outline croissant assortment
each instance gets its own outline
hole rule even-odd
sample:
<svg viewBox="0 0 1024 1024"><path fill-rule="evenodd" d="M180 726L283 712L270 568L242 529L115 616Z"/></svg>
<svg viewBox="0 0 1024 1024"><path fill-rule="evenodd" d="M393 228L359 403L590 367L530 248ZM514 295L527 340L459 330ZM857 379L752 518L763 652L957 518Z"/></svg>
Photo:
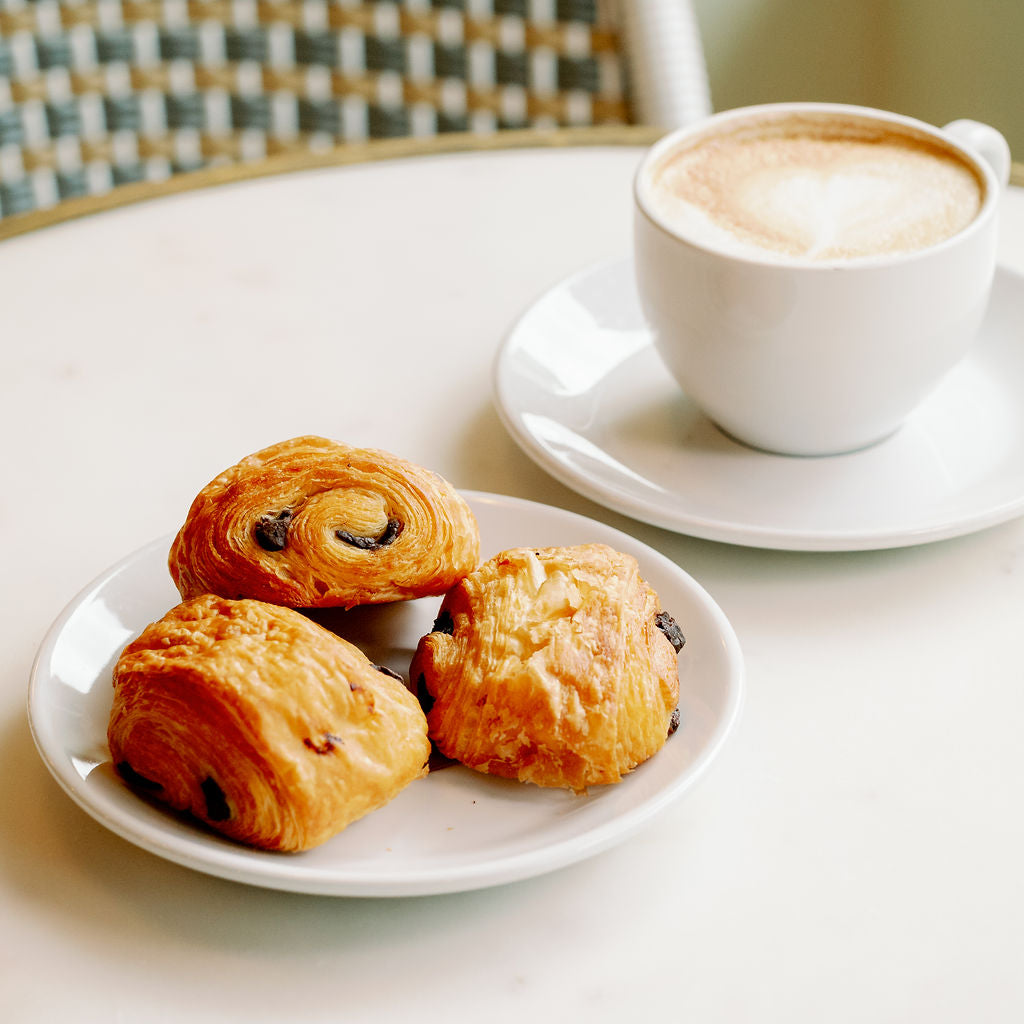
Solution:
<svg viewBox="0 0 1024 1024"><path fill-rule="evenodd" d="M108 742L116 771L129 786L244 844L267 850L296 852L313 848L388 801L427 771L432 748L480 772L579 792L591 785L614 783L660 750L678 720L678 652L686 641L631 557L602 544L506 550L480 565L479 526L466 500L441 476L389 453L310 436L285 441L256 452L220 474L198 493L170 549L167 565L182 600L126 647L115 665ZM376 604L444 595L432 630L420 639L410 666L410 685L301 610Z"/></svg>

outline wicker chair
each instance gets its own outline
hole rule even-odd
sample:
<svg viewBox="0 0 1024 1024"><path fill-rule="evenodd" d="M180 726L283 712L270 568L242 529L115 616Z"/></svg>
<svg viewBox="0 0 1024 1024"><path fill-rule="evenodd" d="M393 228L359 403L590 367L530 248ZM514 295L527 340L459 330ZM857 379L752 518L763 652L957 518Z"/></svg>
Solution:
<svg viewBox="0 0 1024 1024"><path fill-rule="evenodd" d="M71 197L100 194L127 183L158 180L211 165L251 161L281 153L322 150L356 141L457 132L488 133L504 129L626 124L632 119L616 5L608 0L89 0L0 0L0 218L52 206Z"/></svg>

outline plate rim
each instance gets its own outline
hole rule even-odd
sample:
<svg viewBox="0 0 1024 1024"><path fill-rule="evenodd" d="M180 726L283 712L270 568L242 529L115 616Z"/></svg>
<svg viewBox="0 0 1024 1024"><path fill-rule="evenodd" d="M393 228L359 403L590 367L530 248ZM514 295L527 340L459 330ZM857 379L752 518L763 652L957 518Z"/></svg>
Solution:
<svg viewBox="0 0 1024 1024"><path fill-rule="evenodd" d="M541 305L572 285L603 271L621 270L628 273L634 262L630 256L596 261L565 276L542 292L522 311L503 338L490 365L493 402L500 421L518 446L542 469L571 490L604 507L640 522L686 536L744 547L797 552L833 552L874 551L915 546L967 535L1005 522L1024 513L1024 487L1016 498L1005 500L985 510L944 522L904 528L828 529L813 530L767 526L698 514L674 516L631 496L628 491L596 480L551 455L526 427L508 396L509 385L506 371L511 361L510 353L520 331ZM993 291L998 287L1024 289L1024 273L997 262ZM743 445L745 453L772 459L782 457ZM839 455L814 457L827 462L845 457ZM642 350L653 348L649 333Z"/></svg>
<svg viewBox="0 0 1024 1024"><path fill-rule="evenodd" d="M95 593L110 585L119 574L169 544L172 534L161 536L122 556L77 591L52 622L39 645L31 667L26 701L30 734L43 764L68 797L99 824L129 843L167 861L207 875L272 890L341 897L397 897L446 894L486 888L548 873L585 859L628 838L692 788L702 779L735 729L745 702L746 668L739 639L724 612L703 586L674 560L620 529L566 509L514 496L460 488L472 507L482 503L533 510L555 515L570 527L597 526L609 539L620 538L624 547L642 551L644 559L677 577L713 625L715 638L723 645L726 672L722 682L723 708L704 744L684 769L635 807L595 824L581 834L561 838L552 843L490 858L478 864L428 866L402 878L382 875L354 878L323 867L288 870L289 861L197 830L186 838L140 825L134 817L116 813L114 806L87 793L84 779L73 768L67 746L60 743L52 716L46 712L46 686L53 678L46 666L70 619Z"/></svg>

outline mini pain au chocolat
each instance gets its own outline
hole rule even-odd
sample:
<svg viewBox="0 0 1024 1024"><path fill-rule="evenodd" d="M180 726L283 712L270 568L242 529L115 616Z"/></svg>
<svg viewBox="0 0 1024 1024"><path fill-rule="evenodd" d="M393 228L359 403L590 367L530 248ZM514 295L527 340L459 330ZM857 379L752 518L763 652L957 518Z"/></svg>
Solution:
<svg viewBox="0 0 1024 1024"><path fill-rule="evenodd" d="M319 437L301 437L273 445L247 457L218 476L199 492L170 550L169 569L183 599L207 592L230 598L250 598L297 608L349 607L441 594L478 564L479 526L466 501L439 475L385 452L352 447Z"/></svg>
<svg viewBox="0 0 1024 1024"><path fill-rule="evenodd" d="M117 773L132 787L176 809L190 813L232 839L267 850L301 851L322 843L359 818L390 801L403 787L426 773L430 748L423 711L403 682L370 662L356 647L291 609L249 600L236 601L205 595L176 606L124 649L113 672L114 696L107 739Z"/></svg>
<svg viewBox="0 0 1024 1024"><path fill-rule="evenodd" d="M581 791L591 784L614 783L661 748L676 721L679 687L677 655L685 640L673 619L659 607L659 597L641 575L636 560L601 543L568 547L508 550L487 561L446 594L432 632L421 639L410 669L426 707L430 736L441 753L479 771L541 785Z"/></svg>

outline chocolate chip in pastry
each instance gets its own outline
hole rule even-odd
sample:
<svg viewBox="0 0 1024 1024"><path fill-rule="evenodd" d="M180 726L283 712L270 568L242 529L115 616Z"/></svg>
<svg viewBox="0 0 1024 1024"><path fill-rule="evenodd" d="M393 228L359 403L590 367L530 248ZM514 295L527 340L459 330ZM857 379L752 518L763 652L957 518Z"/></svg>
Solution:
<svg viewBox="0 0 1024 1024"><path fill-rule="evenodd" d="M240 461L204 487L195 499L170 551L169 569L183 599L209 592L231 598L247 597L297 608L349 607L442 594L478 563L480 537L476 520L466 501L441 476L383 451L353 447L318 437L300 437L268 447Z"/></svg>
<svg viewBox="0 0 1024 1024"><path fill-rule="evenodd" d="M593 784L612 783L660 750L672 728L679 688L677 655L685 640L678 626L660 606L656 593L640 574L636 560L603 544L508 550L491 559L453 587L444 598L432 631L420 640L411 667L411 677L423 696L431 737L441 753L479 771L549 786L582 790Z"/></svg>
<svg viewBox="0 0 1024 1024"><path fill-rule="evenodd" d="M195 816L236 841L269 850L298 851L314 847L388 801L413 780L425 774L430 748L423 711L404 683L374 664L357 648L294 610L251 600L235 601L206 594L178 605L126 647L115 666L113 703L107 739L116 770L127 783L149 796Z"/></svg>

